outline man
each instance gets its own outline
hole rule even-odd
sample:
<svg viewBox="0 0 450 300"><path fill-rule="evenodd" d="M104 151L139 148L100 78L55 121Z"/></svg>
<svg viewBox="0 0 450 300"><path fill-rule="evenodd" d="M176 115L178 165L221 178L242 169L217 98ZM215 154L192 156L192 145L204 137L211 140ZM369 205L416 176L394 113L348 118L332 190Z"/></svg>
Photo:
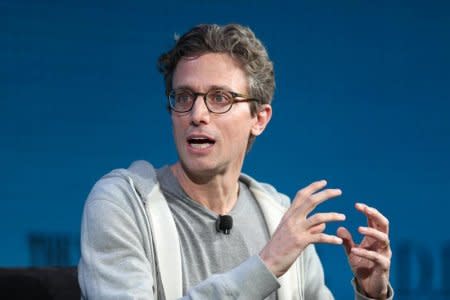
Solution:
<svg viewBox="0 0 450 300"><path fill-rule="evenodd" d="M275 85L273 67L264 47L249 28L233 24L228 26L199 25L178 39L174 48L161 56L159 62L160 70L164 75L174 138L179 158L175 164L155 170L146 162L136 162L128 169L115 170L101 179L90 193L83 215L81 244L82 255L79 266L79 278L83 297L91 299L173 299L181 297L188 299L333 299L324 282L322 266L314 248L314 243L343 244L355 277L353 282L356 299L392 299L392 290L389 285L389 274L391 253L388 234L388 221L379 211L364 204L356 204L356 209L367 216L368 226L359 230L365 237L360 245L356 245L347 229L340 227L336 236L323 233L327 222L346 220L340 213L314 213L314 209L323 202L342 194L339 189L325 189L327 183L323 180L315 182L300 190L292 202L269 185L260 183L241 173L244 158L255 137L261 134L269 122L272 114L271 101Z"/></svg>

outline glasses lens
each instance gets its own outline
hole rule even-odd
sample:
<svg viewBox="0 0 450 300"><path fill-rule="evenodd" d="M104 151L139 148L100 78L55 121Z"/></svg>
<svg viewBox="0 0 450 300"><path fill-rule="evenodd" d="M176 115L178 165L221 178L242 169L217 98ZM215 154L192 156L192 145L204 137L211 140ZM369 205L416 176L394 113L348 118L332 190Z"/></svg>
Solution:
<svg viewBox="0 0 450 300"><path fill-rule="evenodd" d="M208 107L212 112L221 113L225 112L229 110L231 106L233 101L233 97L231 93L223 90L212 90L207 93L207 94L206 98Z"/></svg>
<svg viewBox="0 0 450 300"><path fill-rule="evenodd" d="M181 90L179 91L172 91L169 95L169 101L170 107L174 110L178 112L185 112L190 110L194 101L195 97L193 93L187 90Z"/></svg>

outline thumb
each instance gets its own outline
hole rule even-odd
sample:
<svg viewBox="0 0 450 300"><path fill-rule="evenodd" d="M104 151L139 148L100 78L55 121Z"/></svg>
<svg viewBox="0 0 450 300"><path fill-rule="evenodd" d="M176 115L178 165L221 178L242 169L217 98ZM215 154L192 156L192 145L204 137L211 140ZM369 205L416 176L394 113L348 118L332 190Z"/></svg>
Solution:
<svg viewBox="0 0 450 300"><path fill-rule="evenodd" d="M351 233L344 227L339 227L337 231L337 236L343 239L343 245L347 255L349 255L351 250L351 248L355 246Z"/></svg>

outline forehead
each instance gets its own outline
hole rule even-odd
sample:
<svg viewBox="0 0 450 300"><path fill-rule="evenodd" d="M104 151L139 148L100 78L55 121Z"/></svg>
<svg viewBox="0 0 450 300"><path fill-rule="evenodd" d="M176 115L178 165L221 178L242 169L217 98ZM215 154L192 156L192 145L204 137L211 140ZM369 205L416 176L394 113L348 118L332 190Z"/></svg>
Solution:
<svg viewBox="0 0 450 300"><path fill-rule="evenodd" d="M237 92L247 92L248 80L246 75L239 62L228 54L224 53L206 53L201 55L190 57L183 57L178 63L173 76L172 87L174 89L182 87L188 87L199 92L204 92L215 86L223 86Z"/></svg>

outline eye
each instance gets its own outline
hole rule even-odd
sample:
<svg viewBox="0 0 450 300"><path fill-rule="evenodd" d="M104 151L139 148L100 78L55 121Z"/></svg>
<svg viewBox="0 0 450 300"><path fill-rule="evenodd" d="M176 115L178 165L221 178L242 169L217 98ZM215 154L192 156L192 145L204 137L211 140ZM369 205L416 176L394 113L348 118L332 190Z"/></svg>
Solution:
<svg viewBox="0 0 450 300"><path fill-rule="evenodd" d="M174 98L176 104L179 105L184 105L191 102L193 97L192 95L193 94L186 91L182 91L175 93Z"/></svg>
<svg viewBox="0 0 450 300"><path fill-rule="evenodd" d="M224 105L228 104L231 102L232 98L231 94L225 91L221 90L214 90L216 91L211 91L209 95L208 96L209 101L210 101L215 104L219 104Z"/></svg>

